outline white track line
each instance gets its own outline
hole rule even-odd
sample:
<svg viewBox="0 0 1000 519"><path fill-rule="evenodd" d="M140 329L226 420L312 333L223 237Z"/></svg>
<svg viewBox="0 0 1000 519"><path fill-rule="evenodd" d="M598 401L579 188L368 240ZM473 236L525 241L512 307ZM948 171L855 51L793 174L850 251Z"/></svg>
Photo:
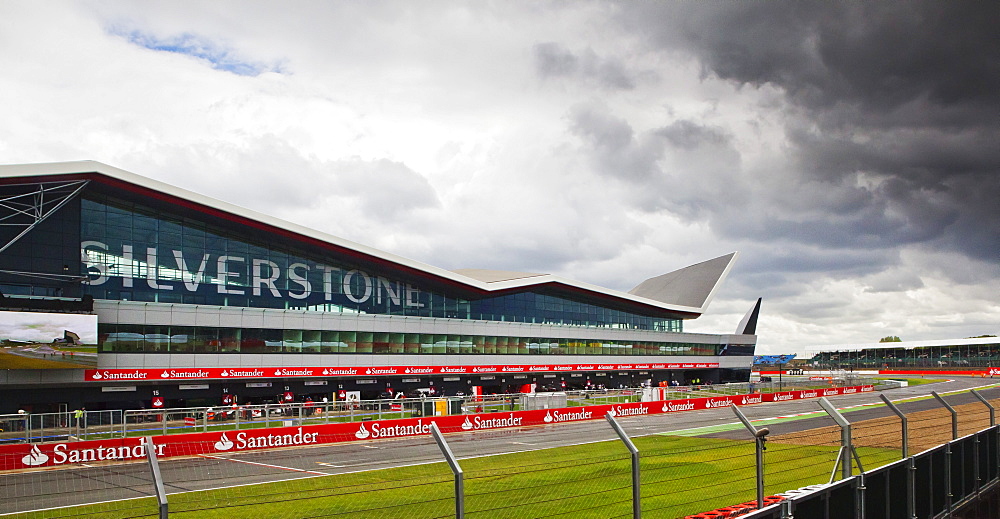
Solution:
<svg viewBox="0 0 1000 519"><path fill-rule="evenodd" d="M333 475L328 473L296 468L256 462L224 457L205 454L198 454L199 457L215 459L239 463L243 463L253 465L286 470L294 472L298 472L324 476Z"/></svg>

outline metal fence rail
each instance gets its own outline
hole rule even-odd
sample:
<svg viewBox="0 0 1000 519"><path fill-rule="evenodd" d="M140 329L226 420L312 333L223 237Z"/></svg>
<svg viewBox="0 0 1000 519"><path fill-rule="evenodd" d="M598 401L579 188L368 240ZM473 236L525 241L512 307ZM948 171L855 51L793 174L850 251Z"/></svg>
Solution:
<svg viewBox="0 0 1000 519"><path fill-rule="evenodd" d="M767 407L732 408L740 421L730 437L694 438L655 432L656 424L670 415L607 417L607 421L546 426L539 437L517 429L442 436L434 423L431 434L396 442L346 442L335 448L259 451L237 458L225 453L206 455L192 445L191 456L156 461L156 449L147 449L148 464L115 460L54 470L24 471L0 476L0 514L26 519L55 516L114 517L161 517L205 513L236 517L470 517L737 517L752 519L824 518L839 519L926 519L949 515L1000 483L1000 432L991 409L1000 392L994 388L982 394L944 396L942 406L931 400L927 409L898 414L882 413L880 433L863 422L853 423L827 402L818 418L835 424L800 434L790 441L757 426L743 412L767 412ZM335 420L333 405L314 406L311 417L304 406L261 406L261 413L228 418L243 427L284 425L284 421ZM572 434L583 429L591 442L564 449L505 454L496 442L516 443L547 435ZM391 471L352 472L349 464L369 452L397 448L391 462L405 467ZM927 449L905 444L907 436L898 434L900 421L913 432L939 428L944 442ZM195 419L195 431L214 426L206 415L180 416L192 410L160 410L161 414ZM42 513L32 511L80 503L92 505ZM125 418L130 427L177 422L138 422ZM977 429L951 441L953 425L960 431ZM328 468L347 468L347 474L330 476ZM709 421L717 423L724 410L720 409ZM729 516L707 510L717 506Z"/></svg>
<svg viewBox="0 0 1000 519"><path fill-rule="evenodd" d="M236 430L262 427L339 422L353 422L411 417L499 412L520 410L640 402L644 397L644 388L630 388L581 390L530 395L520 394L471 395L348 401L304 402L273 404L127 410L77 410L53 413L0 414L0 443L34 443L56 441L78 441L218 430ZM872 384L878 389L886 387L886 381L855 377L848 380L818 380L792 379L781 382L745 383L669 387L664 396L668 399L683 399L820 388L841 386L847 383L853 385ZM561 395L557 401L537 398L544 395Z"/></svg>

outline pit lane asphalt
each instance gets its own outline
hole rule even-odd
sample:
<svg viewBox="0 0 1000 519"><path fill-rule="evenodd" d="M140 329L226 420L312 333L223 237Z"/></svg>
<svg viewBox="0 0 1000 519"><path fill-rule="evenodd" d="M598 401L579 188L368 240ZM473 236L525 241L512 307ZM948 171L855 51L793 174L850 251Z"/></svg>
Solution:
<svg viewBox="0 0 1000 519"><path fill-rule="evenodd" d="M420 437L330 444L264 451L242 452L160 460L159 465L167 494L229 487L335 474L341 474L444 461L440 451L430 435ZM0 514L4 514L142 497L153 496L152 480L146 462L88 465L0 474ZM446 438L453 453L460 459L583 444L618 439L605 419L559 424L448 434ZM731 431L705 433L709 436L748 439L749 433L741 426L730 408L715 409L618 418L625 431L632 437L676 432L697 435L698 429L729 424ZM932 390L942 394L952 391L965 392L944 397L952 405L978 401L966 390L992 385L992 379L960 377L950 381L883 391L893 401L929 395ZM882 402L875 392L827 397L837 408L858 408L844 415L852 422L892 415L885 406L870 406ZM817 398L787 402L758 404L739 408L752 420L814 412L820 410ZM834 421L824 414L768 425L774 435L832 425ZM935 399L899 404L905 414L941 406ZM1000 388L983 388L982 393L987 399L1000 398Z"/></svg>

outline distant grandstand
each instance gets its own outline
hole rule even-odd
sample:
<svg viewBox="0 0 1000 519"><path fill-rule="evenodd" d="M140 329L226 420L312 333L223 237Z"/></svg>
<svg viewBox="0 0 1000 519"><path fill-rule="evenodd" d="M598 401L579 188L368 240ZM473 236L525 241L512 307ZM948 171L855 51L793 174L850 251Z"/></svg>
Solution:
<svg viewBox="0 0 1000 519"><path fill-rule="evenodd" d="M835 370L886 369L955 369L1000 366L1000 338L994 337L932 341L921 341L823 346L806 348L807 357L811 355L808 365L814 369Z"/></svg>

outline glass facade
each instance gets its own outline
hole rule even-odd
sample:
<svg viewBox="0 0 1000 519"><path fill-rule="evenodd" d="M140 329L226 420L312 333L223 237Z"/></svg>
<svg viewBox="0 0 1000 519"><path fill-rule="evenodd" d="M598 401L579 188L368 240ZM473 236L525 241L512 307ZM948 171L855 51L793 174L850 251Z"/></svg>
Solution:
<svg viewBox="0 0 1000 519"><path fill-rule="evenodd" d="M365 313L616 328L682 332L682 321L636 314L543 294L527 292L468 300L429 291L386 275L374 272L318 251L307 252L280 245L280 239L268 232L251 229L237 233L192 219L121 200L89 193L80 203L82 264L90 280L83 290L97 299L307 310L329 312Z"/></svg>
<svg viewBox="0 0 1000 519"><path fill-rule="evenodd" d="M565 338L548 338L372 332L313 330L278 330L272 329L106 324L101 323L98 328L100 352L193 353L328 353L415 354L469 354L546 355L705 356L718 355L724 345L672 342L588 340Z"/></svg>

